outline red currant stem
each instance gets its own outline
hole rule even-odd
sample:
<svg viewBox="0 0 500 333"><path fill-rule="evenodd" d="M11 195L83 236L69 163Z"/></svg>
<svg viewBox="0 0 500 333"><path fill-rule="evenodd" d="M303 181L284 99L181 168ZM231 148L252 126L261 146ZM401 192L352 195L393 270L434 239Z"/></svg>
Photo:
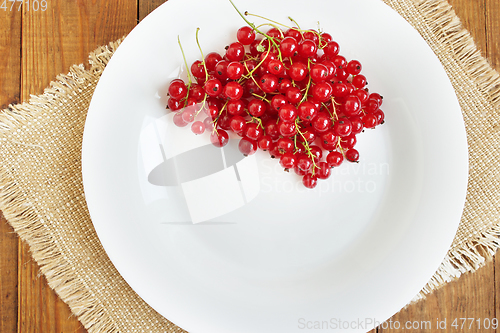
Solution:
<svg viewBox="0 0 500 333"><path fill-rule="evenodd" d="M340 150L341 154L345 157L345 153L341 145L341 138L339 135L337 142L338 140L337 145Z"/></svg>
<svg viewBox="0 0 500 333"><path fill-rule="evenodd" d="M208 75L208 71L206 66L205 59L202 49L200 45L198 35L200 30L199 26L196 30L196 42L201 54L202 59L202 63L204 67L205 71L205 81L207 81L209 77Z"/></svg>
<svg viewBox="0 0 500 333"><path fill-rule="evenodd" d="M221 109L218 114L216 118L213 122L214 124L214 128L212 132L213 134L213 132L217 132L217 123L219 119L222 114L222 113L225 109L229 101L230 100L228 100Z"/></svg>
<svg viewBox="0 0 500 333"><path fill-rule="evenodd" d="M291 17L289 15L288 19L292 22L296 24L295 25L297 26L299 33L301 30L299 24Z"/></svg>
<svg viewBox="0 0 500 333"><path fill-rule="evenodd" d="M179 35L178 38L178 43L183 57L184 63L186 67L187 71L188 83L188 88L191 85L192 81L191 75L187 63L184 51L183 50L182 46Z"/></svg>
<svg viewBox="0 0 500 333"><path fill-rule="evenodd" d="M331 97L333 112L334 113L330 113L330 110L327 108L326 108L330 114L330 116L333 122L336 122L334 121L338 120L338 116L336 110L336 105L341 105L337 103L336 102L334 98L335 97Z"/></svg>
<svg viewBox="0 0 500 333"><path fill-rule="evenodd" d="M306 85L304 94L300 102L300 103L304 102L307 98L308 94L311 84L312 80L310 75L307 76L309 76L307 85ZM310 71L310 67L311 61L308 57L308 72Z"/></svg>
<svg viewBox="0 0 500 333"><path fill-rule="evenodd" d="M313 164L313 170L312 174L314 177L314 170L317 166L314 159L315 155L313 154L309 145L304 135L300 130L298 124L298 118L296 121L296 125L297 131L303 139L303 144L306 150L306 154L310 157Z"/></svg>
<svg viewBox="0 0 500 333"><path fill-rule="evenodd" d="M265 101L265 102L269 103L271 102L267 99L266 98L265 96L261 96L255 93L252 93L253 96L260 99L261 100Z"/></svg>
<svg viewBox="0 0 500 333"><path fill-rule="evenodd" d="M195 114L195 117L197 117L203 109L205 106L208 95L206 93L205 96L201 103L201 105L199 109Z"/></svg>
<svg viewBox="0 0 500 333"><path fill-rule="evenodd" d="M233 0L229 0L232 5L238 13L249 26L258 33L259 33L266 36L266 37L270 37L264 33L260 31L256 28L255 24L251 22L249 22L245 16L247 13L246 11L244 16L240 11L235 5L232 1Z"/></svg>
<svg viewBox="0 0 500 333"><path fill-rule="evenodd" d="M257 122L258 124L258 126L261 126L259 127L264 128L263 123L262 125L262 120L260 118L252 116L251 120L246 123L253 122Z"/></svg>
<svg viewBox="0 0 500 333"><path fill-rule="evenodd" d="M290 29L292 28L288 26L279 22L275 21L265 17L256 14L248 13L250 12L245 12L246 17L247 16L251 16L260 18L272 23L274 23L274 25L273 26L277 28L276 24L286 28Z"/></svg>

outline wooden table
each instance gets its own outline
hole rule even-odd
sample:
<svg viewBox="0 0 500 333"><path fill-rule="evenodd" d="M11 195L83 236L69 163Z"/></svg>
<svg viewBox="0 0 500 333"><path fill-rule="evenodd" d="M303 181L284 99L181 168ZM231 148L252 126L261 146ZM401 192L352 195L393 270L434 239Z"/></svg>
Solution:
<svg viewBox="0 0 500 333"><path fill-rule="evenodd" d="M88 53L97 47L124 36L145 16L164 1L160 0L117 0L113 1L55 0L31 0L20 7L21 2L0 1L0 51L0 108L5 108L8 104L26 101L31 94L40 94L59 73L66 73L71 64L86 62ZM68 332L87 332L73 315L67 305L59 299L40 273L37 265L32 259L27 245L21 242L2 216L0 220L0 332L41 332L45 333ZM500 260L494 260L475 273L469 274L428 296L426 300L413 305L395 315L392 319L401 323L426 321L447 320L448 324L456 318L500 318L500 285L500 264ZM455 10L475 39L478 46L496 69L500 71L500 0L450 0ZM462 330L449 329L448 331L473 332L496 332L492 330L466 329ZM378 328L378 332L395 332L401 330Z"/></svg>

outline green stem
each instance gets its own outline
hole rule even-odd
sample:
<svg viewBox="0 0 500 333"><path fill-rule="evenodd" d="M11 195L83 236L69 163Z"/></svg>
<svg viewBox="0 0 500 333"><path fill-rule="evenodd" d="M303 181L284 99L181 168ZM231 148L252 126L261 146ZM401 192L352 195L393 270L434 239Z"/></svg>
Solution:
<svg viewBox="0 0 500 333"><path fill-rule="evenodd" d="M205 79L205 81L207 81L209 76L208 75L208 71L206 66L205 59L201 46L199 42L198 34L199 34L200 29L199 26L196 30L196 42L200 52L202 59L202 63L204 67L206 76Z"/></svg>

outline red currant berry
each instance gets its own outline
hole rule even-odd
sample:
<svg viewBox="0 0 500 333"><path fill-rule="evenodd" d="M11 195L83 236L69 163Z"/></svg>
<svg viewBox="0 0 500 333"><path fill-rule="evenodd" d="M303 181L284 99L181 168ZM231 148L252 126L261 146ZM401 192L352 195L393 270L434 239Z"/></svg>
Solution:
<svg viewBox="0 0 500 333"><path fill-rule="evenodd" d="M242 86L237 82L235 81L231 81L226 84L223 89L224 94L228 99L233 100L239 100L243 95L244 90Z"/></svg>
<svg viewBox="0 0 500 333"><path fill-rule="evenodd" d="M347 95L347 88L346 84L342 83L333 83L332 86L332 95L339 98L344 97Z"/></svg>
<svg viewBox="0 0 500 333"><path fill-rule="evenodd" d="M203 99L205 96L205 92L202 86L201 86L198 84L194 83L190 86L188 98L192 98L198 103L200 103Z"/></svg>
<svg viewBox="0 0 500 333"><path fill-rule="evenodd" d="M181 101L174 98L170 97L167 103L167 108L174 112L182 109L184 105L184 101Z"/></svg>
<svg viewBox="0 0 500 333"><path fill-rule="evenodd" d="M312 87L311 91L313 98L320 102L325 102L329 100L332 94L333 90L332 86L327 82L320 82L322 83L318 83Z"/></svg>
<svg viewBox="0 0 500 333"><path fill-rule="evenodd" d="M285 34L286 37L291 37L297 41L298 42L300 42L303 38L303 37L300 31L296 28L291 28L287 30Z"/></svg>
<svg viewBox="0 0 500 333"><path fill-rule="evenodd" d="M242 116L236 115L231 118L230 125L231 130L236 133L241 135L244 131L245 130L247 125L246 121Z"/></svg>
<svg viewBox="0 0 500 333"><path fill-rule="evenodd" d="M245 108L246 104L245 100L239 99L235 100L229 100L226 107L228 113L232 116L237 115L241 115L245 112Z"/></svg>
<svg viewBox="0 0 500 333"><path fill-rule="evenodd" d="M191 74L197 78L205 78L206 76L206 72L202 62L203 61L197 60L191 65Z"/></svg>
<svg viewBox="0 0 500 333"><path fill-rule="evenodd" d="M343 118L341 118L335 122L334 127L333 126L334 131L337 135L342 137L350 135L352 130L352 126L350 120Z"/></svg>
<svg viewBox="0 0 500 333"><path fill-rule="evenodd" d="M180 100L187 96L188 90L187 86L186 85L183 80L179 79L174 79L170 84L168 89L168 93L171 97L175 99Z"/></svg>
<svg viewBox="0 0 500 333"><path fill-rule="evenodd" d="M379 109L373 113L377 118L377 125L383 124L384 122L385 115L383 111L380 109Z"/></svg>
<svg viewBox="0 0 500 333"><path fill-rule="evenodd" d="M195 114L195 110L191 108L186 108L181 114L182 118L186 123L190 123L194 121Z"/></svg>
<svg viewBox="0 0 500 333"><path fill-rule="evenodd" d="M312 123L313 127L318 133L322 133L326 131L330 128L332 123L330 118L327 114L323 113L319 113L313 120Z"/></svg>
<svg viewBox="0 0 500 333"><path fill-rule="evenodd" d="M279 117L282 121L287 122L294 122L297 117L297 110L292 104L286 103L288 104L283 105L278 112Z"/></svg>
<svg viewBox="0 0 500 333"><path fill-rule="evenodd" d="M293 104L299 103L303 96L301 90L297 87L293 87L292 85L286 92L286 97L289 102Z"/></svg>
<svg viewBox="0 0 500 333"><path fill-rule="evenodd" d="M317 177L318 179L322 179L324 180L329 178L331 173L331 169L330 165L326 162L322 162L319 162L317 171L316 172Z"/></svg>
<svg viewBox="0 0 500 333"><path fill-rule="evenodd" d="M311 145L309 148L310 150L310 154L313 156L314 162L318 162L322 157L322 150L320 147L315 145Z"/></svg>
<svg viewBox="0 0 500 333"><path fill-rule="evenodd" d="M350 117L349 119L351 122L352 129L351 134L357 134L361 133L364 127L363 121L362 121L361 117L357 116L355 117Z"/></svg>
<svg viewBox="0 0 500 333"><path fill-rule="evenodd" d="M297 167L301 170L307 172L312 169L313 164L312 160L305 154L301 154L298 156L297 163Z"/></svg>
<svg viewBox="0 0 500 333"><path fill-rule="evenodd" d="M305 79L308 73L308 70L307 65L302 62L298 61L295 61L290 67L288 71L288 73L291 79L295 81L301 81Z"/></svg>
<svg viewBox="0 0 500 333"><path fill-rule="evenodd" d="M323 49L326 55L331 58L336 57L334 56L338 55L340 48L338 43L334 41L330 41L324 49Z"/></svg>
<svg viewBox="0 0 500 333"><path fill-rule="evenodd" d="M277 90L278 86L278 77L272 74L264 74L259 80L259 84L262 90L266 93L271 93Z"/></svg>
<svg viewBox="0 0 500 333"><path fill-rule="evenodd" d="M361 64L359 61L355 60L351 60L347 65L346 71L350 74L354 76L354 75L358 75L361 72L362 68Z"/></svg>
<svg viewBox="0 0 500 333"><path fill-rule="evenodd" d="M234 42L229 45L226 51L226 56L229 61L240 61L244 59L245 51L243 44L239 42Z"/></svg>
<svg viewBox="0 0 500 333"><path fill-rule="evenodd" d="M349 117L359 115L361 111L361 102L357 96L353 95L348 95L344 102L343 111L344 114Z"/></svg>
<svg viewBox="0 0 500 333"><path fill-rule="evenodd" d="M315 188L317 184L317 177L310 174L306 174L302 179L302 182L305 187L311 189Z"/></svg>
<svg viewBox="0 0 500 333"><path fill-rule="evenodd" d="M205 82L204 87L205 93L213 97L220 95L222 91L222 85L219 79L213 78L211 78Z"/></svg>
<svg viewBox="0 0 500 333"><path fill-rule="evenodd" d="M326 80L330 80L335 77L336 72L336 68L334 64L329 60L322 60L320 64L326 67L328 71L328 73L326 79Z"/></svg>
<svg viewBox="0 0 500 333"><path fill-rule="evenodd" d="M357 142L356 136L353 134L351 134L347 136L341 138L340 145L341 143L342 148L349 149L353 148Z"/></svg>
<svg viewBox="0 0 500 333"><path fill-rule="evenodd" d="M377 116L376 116L373 114L367 114L362 117L362 120L365 128L374 128L377 124Z"/></svg>
<svg viewBox="0 0 500 333"><path fill-rule="evenodd" d="M207 69L208 72L211 73L215 71L215 66L216 66L218 62L222 60L222 56L219 53L215 52L209 52L205 57L205 65Z"/></svg>
<svg viewBox="0 0 500 333"><path fill-rule="evenodd" d="M264 134L264 130L259 124L255 123L248 123L246 127L243 132L244 136L252 140L258 141Z"/></svg>
<svg viewBox="0 0 500 333"><path fill-rule="evenodd" d="M304 141L310 144L316 139L316 134L314 130L310 128L308 128L304 130L301 130L301 134L299 138L299 139L302 143Z"/></svg>
<svg viewBox="0 0 500 333"><path fill-rule="evenodd" d="M298 107L298 116L301 120L306 121L310 121L314 119L318 112L318 107L317 109L316 105L311 102L306 100L306 101L302 102Z"/></svg>
<svg viewBox="0 0 500 333"><path fill-rule="evenodd" d="M283 57L289 57L294 56L297 51L298 47L298 43L296 39L292 37L288 36L281 41L280 46L280 50Z"/></svg>
<svg viewBox="0 0 500 333"><path fill-rule="evenodd" d="M319 45L319 35L316 30L310 29L312 30L308 30L303 33L303 37L304 39L313 41L316 45Z"/></svg>
<svg viewBox="0 0 500 333"><path fill-rule="evenodd" d="M247 26L242 26L244 27L239 28L237 32L237 39L241 44L245 45L249 45L254 41L256 37L255 32L251 27Z"/></svg>
<svg viewBox="0 0 500 333"><path fill-rule="evenodd" d="M281 154L283 154L289 152L293 152L293 151L295 147L294 141L290 138L289 138L281 137L283 138L279 138L276 143L277 147L277 148Z"/></svg>
<svg viewBox="0 0 500 333"><path fill-rule="evenodd" d="M297 162L296 156L292 153L291 152L287 152L280 156L280 164L283 168L287 169L291 169L294 168Z"/></svg>
<svg viewBox="0 0 500 333"><path fill-rule="evenodd" d="M320 37L320 41L319 45L320 47L324 47L328 44L327 43L331 42L333 38L332 37L329 33L321 33Z"/></svg>
<svg viewBox="0 0 500 333"><path fill-rule="evenodd" d="M177 112L179 113L174 114L173 119L173 123L178 127L183 127L187 126L188 123L185 121L184 120L182 116L182 112Z"/></svg>
<svg viewBox="0 0 500 333"><path fill-rule="evenodd" d="M329 72L328 68L324 65L322 64L315 64L311 66L310 72L310 76L313 81L313 82L317 83L325 81L328 78Z"/></svg>
<svg viewBox="0 0 500 333"><path fill-rule="evenodd" d="M226 74L229 79L233 80L237 80L241 78L245 70L243 64L239 62L234 61L230 63L229 63L226 70Z"/></svg>
<svg viewBox="0 0 500 333"><path fill-rule="evenodd" d="M267 107L265 102L259 99L254 98L249 101L247 106L249 114L255 117L259 117L263 115L266 111Z"/></svg>
<svg viewBox="0 0 500 333"><path fill-rule="evenodd" d="M268 135L264 135L258 140L257 145L258 143L258 148L265 151L270 149L269 148L271 147L272 141L271 137Z"/></svg>
<svg viewBox="0 0 500 333"><path fill-rule="evenodd" d="M361 103L363 104L367 102L368 100L368 96L369 96L367 91L363 89L357 89L352 93L355 95L359 98Z"/></svg>
<svg viewBox="0 0 500 333"><path fill-rule="evenodd" d="M351 162L358 162L359 158L359 152L355 149L350 149L345 152L346 159Z"/></svg>
<svg viewBox="0 0 500 333"><path fill-rule="evenodd" d="M222 129L218 129L217 131L211 133L210 138L211 143L215 146L218 147L223 147L227 144L229 140L229 136L227 132L226 131Z"/></svg>
<svg viewBox="0 0 500 333"><path fill-rule="evenodd" d="M281 75L284 71L285 69L283 63L278 59L274 59L268 62L267 68L271 74L277 75Z"/></svg>
<svg viewBox="0 0 500 333"><path fill-rule="evenodd" d="M278 125L276 121L276 119L270 119L265 123L264 128L265 134L269 136L273 140L274 140L278 139L280 134Z"/></svg>
<svg viewBox="0 0 500 333"><path fill-rule="evenodd" d="M227 79L227 68L229 64L229 62L225 60L220 60L215 67L214 74L214 76L220 80L221 82L225 82Z"/></svg>
<svg viewBox="0 0 500 333"><path fill-rule="evenodd" d="M326 161L330 167L337 167L341 165L344 159L342 154L340 152L336 151L333 151L329 153L326 158Z"/></svg>
<svg viewBox="0 0 500 333"><path fill-rule="evenodd" d="M279 121L278 126L279 133L284 137L292 137L296 135L297 134L297 130L295 122L289 122Z"/></svg>
<svg viewBox="0 0 500 333"><path fill-rule="evenodd" d="M279 79L278 90L281 94L285 94L287 90L291 87L292 87L292 82L291 80L287 78Z"/></svg>
<svg viewBox="0 0 500 333"><path fill-rule="evenodd" d="M270 104L273 109L277 111L279 111L281 108L282 107L288 103L286 98L284 95L278 94L271 99L271 100Z"/></svg>
<svg viewBox="0 0 500 333"><path fill-rule="evenodd" d="M329 147L333 146L334 148L337 143L338 139L333 130L331 129L321 134L320 139L321 137L321 144Z"/></svg>
<svg viewBox="0 0 500 333"><path fill-rule="evenodd" d="M262 62L262 68L265 68L267 71L267 67L270 61L278 59L278 56L273 52L269 50L268 51L262 52L259 56L259 62Z"/></svg>
<svg viewBox="0 0 500 333"><path fill-rule="evenodd" d="M195 121L191 126L191 130L194 134L199 135L204 133L205 129L205 125L203 122L199 121Z"/></svg>
<svg viewBox="0 0 500 333"><path fill-rule="evenodd" d="M365 87L366 83L367 85L366 77L360 74L355 76L354 76L352 80L352 83L355 87L360 89Z"/></svg>
<svg viewBox="0 0 500 333"><path fill-rule="evenodd" d="M313 57L316 53L318 49L318 47L316 43L312 40L308 39L304 39L299 43L298 48L298 53L301 57L306 58Z"/></svg>
<svg viewBox="0 0 500 333"><path fill-rule="evenodd" d="M244 156L248 156L254 154L257 150L257 142L248 138L242 138L239 143L238 146L239 150Z"/></svg>
<svg viewBox="0 0 500 333"><path fill-rule="evenodd" d="M274 38L279 39L283 38L284 36L283 32L278 28L274 27L272 27L267 31L267 35Z"/></svg>
<svg viewBox="0 0 500 333"><path fill-rule="evenodd" d="M214 123L210 117L206 117L203 122L205 127L205 130L212 131L214 127Z"/></svg>

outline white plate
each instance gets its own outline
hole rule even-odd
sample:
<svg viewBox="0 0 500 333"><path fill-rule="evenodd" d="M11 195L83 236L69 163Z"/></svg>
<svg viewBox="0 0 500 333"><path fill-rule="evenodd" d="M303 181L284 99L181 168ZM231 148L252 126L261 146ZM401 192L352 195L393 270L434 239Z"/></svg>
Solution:
<svg viewBox="0 0 500 333"><path fill-rule="evenodd" d="M359 164L344 164L314 190L305 190L294 175L285 173L265 154L232 162L234 147L226 148L227 169L217 165L222 159L220 150L204 146L208 141L206 136L195 137L188 128L175 128L164 109L166 84L178 74L183 62L176 36L181 38L189 63L199 58L194 31L200 26L200 41L205 54L213 50L221 53L244 22L227 1L170 0L146 18L129 35L116 52L104 72L93 97L85 128L83 152L83 171L86 199L95 228L109 257L130 286L159 313L190 332L294 332L317 331L317 327L342 331L367 331L393 315L415 296L437 269L454 237L464 204L468 169L466 137L459 105L451 85L439 61L418 33L395 12L380 1L366 0L304 1L235 1L238 7L285 23L289 14L303 27L316 28L318 20L323 30L331 33L341 46L341 53L349 59L360 59L371 90L384 94L385 125L358 135ZM178 186L174 178L160 179L150 173L156 168L162 168L173 161L191 163ZM202 177L206 164L214 168L207 177ZM185 158L190 150L197 153Z"/></svg>

